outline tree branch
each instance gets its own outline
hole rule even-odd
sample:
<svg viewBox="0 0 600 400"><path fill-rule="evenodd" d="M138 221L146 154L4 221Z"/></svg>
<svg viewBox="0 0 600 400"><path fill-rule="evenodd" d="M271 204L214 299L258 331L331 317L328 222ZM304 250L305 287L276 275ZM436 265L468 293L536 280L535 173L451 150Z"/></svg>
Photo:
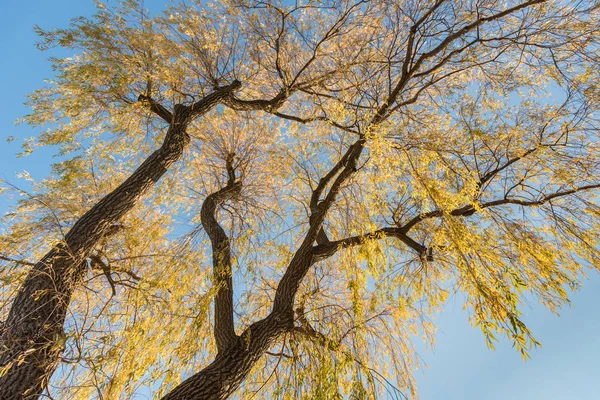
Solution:
<svg viewBox="0 0 600 400"><path fill-rule="evenodd" d="M116 296L116 286L114 281L111 275L111 270L110 266L105 263L104 262L99 255L90 255L90 267L93 269L97 269L97 266L102 271L106 278L110 286L111 286L112 296Z"/></svg>
<svg viewBox="0 0 600 400"><path fill-rule="evenodd" d="M273 113L281 107L294 91L294 89L287 87L279 91L279 93L270 100L243 100L231 95L222 102L232 109L239 111L254 111L258 110Z"/></svg>
<svg viewBox="0 0 600 400"><path fill-rule="evenodd" d="M339 129L349 133L358 134L357 130L353 130L351 126L345 126L338 123L325 116L319 116L304 118L279 112L272 112L272 114L280 118L289 120L304 124L305 124L317 121L322 121L326 122L335 127Z"/></svg>
<svg viewBox="0 0 600 400"><path fill-rule="evenodd" d="M242 83L236 79L228 85L217 88L211 93L189 106L190 118L193 119L204 114L211 109L215 101L220 101L226 104L234 97L234 92L242 87ZM282 103L286 100L283 98Z"/></svg>
<svg viewBox="0 0 600 400"><path fill-rule="evenodd" d="M524 2L493 15L480 18L474 21L455 32L449 35L437 46L433 49L421 55L413 67L413 72L417 70L425 60L438 54L447 47L455 40L461 37L485 23L493 21L502 18L515 12L533 5L546 2L548 0L529 0L531 1Z"/></svg>
<svg viewBox="0 0 600 400"><path fill-rule="evenodd" d="M216 219L216 207L239 194L241 190L241 183L235 180L235 169L233 165L233 153L226 159L226 167L228 175L228 182L225 187L209 195L204 202L201 209L201 223L211 241L213 253L213 283L217 290L214 302L214 313L215 317L214 334L218 351L222 351L238 339L235 330L233 316L234 309L233 304L233 290L231 256L231 251L229 239L225 232Z"/></svg>
<svg viewBox="0 0 600 400"><path fill-rule="evenodd" d="M20 265L34 266L37 264L23 260L19 260L7 257L0 255L0 260L11 262Z"/></svg>
<svg viewBox="0 0 600 400"><path fill-rule="evenodd" d="M317 195L313 194L311 198L311 211L315 209L310 218L310 226L302 243L294 255L278 285L273 304L272 314L285 325L293 323L293 309L294 299L301 281L317 259L313 253L314 249L313 244L317 239L328 211L333 204L343 185L356 170L357 163L366 143L366 138L361 136L326 176L325 183L316 189ZM441 51L453 41L485 22L489 22L507 15L515 11L547 0L534 0L521 4L489 17L481 18L455 33L448 36L441 44L431 51L423 55L419 59L406 75L401 77L399 81L384 103L375 114L369 123L369 127L375 127L385 120L388 109L396 100L402 90L424 60L435 55ZM258 109L245 107L257 107L268 112L276 111L273 107L279 105L278 98L285 99L289 94L289 89L279 93L272 101L237 102L232 97L228 100L229 106L241 109ZM405 243L418 251L422 256L426 249L406 235L407 230L398 227L398 231L384 231L379 233L391 233L396 235ZM357 237L336 243L340 245L353 245L364 238ZM325 188L332 181L329 191L322 201L319 201ZM333 249L325 240L320 240L322 246Z"/></svg>
<svg viewBox="0 0 600 400"><path fill-rule="evenodd" d="M372 240L383 239L389 237L394 237L400 240L406 245L416 251L421 257L425 256L429 258L428 247L418 243L408 236L407 232L419 222L429 218L440 217L444 215L443 211L437 210L420 214L401 227L385 227L366 234L354 236L318 245L313 247L313 251L316 261L321 261L332 256L339 250L363 244L366 240ZM512 204L524 206L534 206L541 205L559 197L564 197L582 191L600 188L600 184L592 184L570 190L553 193L531 201L515 199L502 199L479 204L477 207L469 204L450 211L447 215L464 217L473 215L479 209L483 209L496 206Z"/></svg>
<svg viewBox="0 0 600 400"><path fill-rule="evenodd" d="M581 191L585 191L600 188L600 184L590 184L566 191L562 191L543 196L535 200L524 200L509 198L500 199L474 205L470 204L455 209L447 213L448 215L455 216L471 216L479 209L483 209L496 206L515 204L513 205L530 206L535 206L542 205L554 199L574 194ZM401 229L407 232L411 229L418 223L424 220L444 215L444 212L440 210L435 210L418 215L402 226Z"/></svg>
<svg viewBox="0 0 600 400"><path fill-rule="evenodd" d="M161 118L166 122L170 124L173 119L172 113L163 106L158 102L150 97L142 94L138 95L138 101L148 106L151 111Z"/></svg>
<svg viewBox="0 0 600 400"><path fill-rule="evenodd" d="M591 184L569 190L557 192L547 195L541 197L536 200L526 200L512 199L508 198L504 199L487 202L480 205L481 209L500 205L511 204L519 205L524 206L533 206L542 205L554 199L567 196L578 192L583 191L600 188L600 184Z"/></svg>
<svg viewBox="0 0 600 400"><path fill-rule="evenodd" d="M385 227L366 234L349 237L324 244L320 244L312 248L316 261L321 261L332 256L339 250L363 244L368 240L375 240L389 237L393 237L398 239L406 245L417 252L420 256L424 256L428 248L406 235L404 228L394 227Z"/></svg>
<svg viewBox="0 0 600 400"><path fill-rule="evenodd" d="M317 210L311 213L309 229L302 243L294 255L278 285L274 299L273 312L282 313L292 322L294 299L301 281L315 261L313 254L313 245L322 229L322 225L329 209L333 204L342 186L355 171L357 163L366 143L366 139L362 137L352 144L342 158L323 179L311 197L311 209ZM323 200L319 201L320 195L327 185L329 181L333 181L327 194ZM326 243L322 234L319 242Z"/></svg>
<svg viewBox="0 0 600 400"><path fill-rule="evenodd" d="M417 27L424 22L427 17L443 2L441 1L436 2L432 8L418 21L411 28L408 40L406 56L402 68L400 79L384 103L379 108L371 121L371 125L376 125L385 120L388 115L388 110L396 101L410 79L419 69L426 60L433 57L441 52L457 39L465 35L476 28L484 24L501 18L511 14L516 11L547 1L548 0L532 0L520 4L488 17L483 17L474 21L455 32L449 35L437 46L431 50L421 55L413 65L409 69L409 65L413 57L412 52L414 37Z"/></svg>
<svg viewBox="0 0 600 400"><path fill-rule="evenodd" d="M296 332L301 334L311 339L311 340L315 340L322 345L327 348L334 351L340 346L320 332L314 329L310 323L306 318L305 311L305 307L306 301L309 296L314 294L316 291L306 294L302 297L296 310L296 314L297 320L300 323L301 327L295 326L292 330L292 332Z"/></svg>

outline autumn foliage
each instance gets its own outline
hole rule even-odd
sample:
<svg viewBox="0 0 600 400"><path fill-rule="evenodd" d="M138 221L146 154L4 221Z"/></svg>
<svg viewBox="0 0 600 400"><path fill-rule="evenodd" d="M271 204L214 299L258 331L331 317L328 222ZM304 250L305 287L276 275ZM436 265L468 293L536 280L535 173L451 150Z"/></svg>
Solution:
<svg viewBox="0 0 600 400"><path fill-rule="evenodd" d="M490 347L503 336L525 357L538 343L520 315L525 295L556 311L587 270L600 267L599 235L600 227L599 71L600 5L597 1L435 1L347 0L183 2L153 14L135 0L124 0L110 7L99 2L95 17L75 19L69 28L39 31L41 49L71 48L73 57L52 59L57 77L29 98L31 113L23 119L30 125L48 127L27 149L36 158L35 146L56 146L62 157L48 178L34 184L2 222L5 227L0 238L2 346L0 350L0 398L37 398L43 393L70 399L124 399L149 388L158 399L223 399L235 394L242 398L373 398L377 394L394 392L413 398L417 393L412 374L420 365L413 341L433 342L435 327L430 317L443 307L448 296L459 292L472 324L482 331ZM18 188L5 185L6 193L20 193Z"/></svg>

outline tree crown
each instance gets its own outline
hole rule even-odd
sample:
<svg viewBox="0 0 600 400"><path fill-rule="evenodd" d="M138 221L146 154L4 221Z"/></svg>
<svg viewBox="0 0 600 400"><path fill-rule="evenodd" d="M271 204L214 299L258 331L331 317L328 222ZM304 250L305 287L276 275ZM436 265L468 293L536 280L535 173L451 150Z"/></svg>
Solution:
<svg viewBox="0 0 600 400"><path fill-rule="evenodd" d="M265 392L278 398L351 396L362 398L394 388L408 395L416 394L411 373L420 364L412 343L417 335L432 344L435 327L430 317L458 292L474 326L480 327L490 347L503 335L525 356L538 343L521 318L521 304L530 295L554 311L564 304L588 267L600 268L598 245L600 210L597 197L600 156L598 136L598 6L596 2L523 1L317 1L295 2L253 1L183 2L154 17L138 1L126 0L111 8L99 2L95 17L75 19L69 28L40 32L42 49L59 46L74 50L74 57L51 59L57 75L48 86L31 94L27 123L51 127L37 138L36 145L58 145L63 159L4 220L7 227L0 240L0 252L6 259L38 260L89 209L121 182L161 144L167 130L184 110L190 143L179 163L93 248L83 289L76 291L67 317L64 362L50 389L70 398L130 396L146 384L161 394L214 358L219 346L210 327L220 318L210 307L225 284L219 277L219 249L228 248L233 276L233 324L239 333L279 308L293 310L293 326L276 340L239 391L243 397ZM1 301L4 309L25 277L23 265L5 267ZM211 111L201 113L202 99L221 88L235 88ZM305 252L311 253L307 269L295 261Z"/></svg>

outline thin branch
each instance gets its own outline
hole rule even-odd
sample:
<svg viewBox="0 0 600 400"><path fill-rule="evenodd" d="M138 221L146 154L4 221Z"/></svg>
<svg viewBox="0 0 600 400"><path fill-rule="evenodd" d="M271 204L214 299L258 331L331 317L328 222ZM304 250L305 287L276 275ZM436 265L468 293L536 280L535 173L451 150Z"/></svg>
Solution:
<svg viewBox="0 0 600 400"><path fill-rule="evenodd" d="M526 8L533 5L546 2L548 0L532 0L520 4L488 17L483 17L474 21L455 32L449 35L437 46L433 49L421 55L413 67L414 72L418 69L426 59L433 57L450 45L453 41L465 35L476 28L477 28L485 23L493 21L502 18L522 9Z"/></svg>
<svg viewBox="0 0 600 400"><path fill-rule="evenodd" d="M542 205L554 199L567 196L578 192L583 191L600 188L600 184L592 184L583 186L570 190L558 192L553 193L542 197L536 200L532 200L506 199L496 200L481 204L479 208L486 208L500 205L511 204L519 205L524 206L535 206Z"/></svg>
<svg viewBox="0 0 600 400"><path fill-rule="evenodd" d="M304 124L306 124L317 121L322 121L326 122L335 127L341 130L351 133L358 134L358 132L350 127L352 126L345 126L338 123L332 120L325 116L319 116L304 118L279 112L273 112L272 114L280 118L289 120Z"/></svg>
<svg viewBox="0 0 600 400"><path fill-rule="evenodd" d="M600 188L600 184L591 184L569 190L556 192L542 197L535 200L524 200L509 198L500 199L474 205L470 204L455 209L447 213L448 215L455 216L460 216L464 217L473 215L477 210L503 205L538 206L549 202L554 199L571 195L580 192ZM445 213L440 210L435 210L418 215L402 226L401 229L407 232L418 223L426 219L443 216Z"/></svg>
<svg viewBox="0 0 600 400"><path fill-rule="evenodd" d="M98 266L105 276L111 287L113 297L116 296L116 286L114 281L111 275L111 268L102 260L100 256L96 255L90 255L90 265L92 269L97 269Z"/></svg>
<svg viewBox="0 0 600 400"><path fill-rule="evenodd" d="M0 255L0 260L16 263L16 264L21 265L34 266L37 264L27 261L23 260L19 260L7 257Z"/></svg>

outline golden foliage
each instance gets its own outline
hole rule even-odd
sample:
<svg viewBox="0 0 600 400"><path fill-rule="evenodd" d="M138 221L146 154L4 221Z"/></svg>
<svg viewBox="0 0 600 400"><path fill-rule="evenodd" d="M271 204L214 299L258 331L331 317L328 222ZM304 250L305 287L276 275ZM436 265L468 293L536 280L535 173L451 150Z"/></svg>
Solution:
<svg viewBox="0 0 600 400"><path fill-rule="evenodd" d="M596 2L534 4L481 24L442 46L445 40L484 16L489 17L517 6L517 2L309 1L292 6L256 1L185 2L153 17L133 0L109 8L100 3L93 19L79 18L67 29L40 31L42 47L62 46L76 52L71 58L53 59L56 77L28 99L33 112L23 119L30 124L50 127L31 146L58 145L62 156L48 179L34 184L33 193L21 193L17 207L3 218L0 254L13 259L37 260L82 214L119 183L159 145L166 127L136 98L149 95L169 109L188 103L237 78L244 84L239 99L269 99L287 87L296 90L282 108L250 112L219 106L189 127L192 144L181 161L121 223L123 228L97 246L96 255L111 269L108 274L91 261L84 286L76 294L68 315L65 359L49 390L62 398L128 398L147 386L159 396L212 360L217 351L212 336L212 299L218 289L211 284L210 245L200 226L199 210L206 196L227 184L226 160L235 153L234 167L243 185L242 195L219 210L219 217L232 242L237 331L269 313L276 286L308 229L312 192L358 137L367 141L356 168L329 209L322 227L332 243L340 242L334 254L315 262L296 296L303 318L318 335L287 332L258 364L239 392L244 399L270 392L273 398L369 398L394 386L407 395L417 394L412 372L421 366L412 341L420 338L432 345L435 329L432 318L451 294L461 292L472 323L481 329L490 347L505 335L525 357L537 342L521 317L523 300L532 296L553 311L564 305L588 268L600 268L598 182L600 159L598 128L598 6ZM26 271L24 266L2 261L1 306L5 313ZM424 250L419 252L381 228L403 229ZM348 246L343 239L360 238Z"/></svg>

